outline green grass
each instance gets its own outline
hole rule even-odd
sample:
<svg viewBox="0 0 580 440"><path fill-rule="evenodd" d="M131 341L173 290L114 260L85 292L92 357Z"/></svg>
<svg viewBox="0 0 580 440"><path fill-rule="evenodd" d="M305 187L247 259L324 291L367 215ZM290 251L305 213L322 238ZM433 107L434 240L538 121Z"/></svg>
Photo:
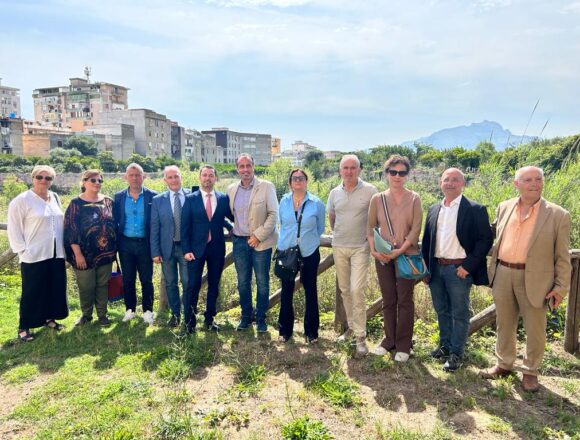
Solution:
<svg viewBox="0 0 580 440"><path fill-rule="evenodd" d="M305 416L294 419L283 426L281 432L282 438L285 440L331 440L333 437L323 423L317 420L313 420L306 416Z"/></svg>
<svg viewBox="0 0 580 440"><path fill-rule="evenodd" d="M361 404L361 399L358 393L359 386L349 378L340 370L335 369L318 375L306 385L307 387L321 396L325 400L337 407L348 408L356 406Z"/></svg>

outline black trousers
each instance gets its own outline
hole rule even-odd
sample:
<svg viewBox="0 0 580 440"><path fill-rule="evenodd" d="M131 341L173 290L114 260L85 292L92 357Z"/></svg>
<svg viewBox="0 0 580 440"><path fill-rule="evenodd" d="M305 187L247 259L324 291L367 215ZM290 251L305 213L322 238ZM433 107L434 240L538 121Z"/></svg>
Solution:
<svg viewBox="0 0 580 440"><path fill-rule="evenodd" d="M65 262L64 258L52 258L34 263L21 263L22 293L20 304L20 310L19 329L26 329L44 326L47 320L54 319L65 319L68 315L68 306L66 290L67 286L66 279Z"/></svg>
<svg viewBox="0 0 580 440"><path fill-rule="evenodd" d="M300 279L304 287L305 297L304 336L311 338L318 338L319 322L319 313L317 293L317 272L320 259L319 247L314 253L307 257L303 257L303 266L300 273ZM295 281L282 281L282 287L280 309L278 322L279 330L279 334L287 339L291 337L293 333L294 321L293 297Z"/></svg>
<svg viewBox="0 0 580 440"><path fill-rule="evenodd" d="M195 328L197 307L201 288L203 269L207 262L207 291L206 308L204 315L206 323L211 323L217 313L217 301L219 293L219 285L224 266L225 256L225 242L211 240L206 246L204 254L200 256L196 256L195 260L188 262L188 283L185 296L184 305L184 315L186 326L191 329Z"/></svg>
<svg viewBox="0 0 580 440"><path fill-rule="evenodd" d="M132 239L125 237L121 237L118 253L123 275L124 300L127 311L129 308L135 312L137 304L136 285L136 277L138 272L142 290L142 304L143 312L148 311L153 311L153 303L154 291L152 282L153 272L153 263L150 254L149 246L146 239Z"/></svg>

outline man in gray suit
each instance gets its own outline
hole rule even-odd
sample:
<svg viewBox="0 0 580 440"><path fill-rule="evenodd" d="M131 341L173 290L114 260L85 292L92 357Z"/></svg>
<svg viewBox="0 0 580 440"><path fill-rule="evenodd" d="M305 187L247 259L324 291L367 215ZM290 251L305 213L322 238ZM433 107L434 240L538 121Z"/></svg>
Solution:
<svg viewBox="0 0 580 440"><path fill-rule="evenodd" d="M180 298L178 283L178 273L182 284L182 290L186 289L188 278L187 262L182 251L181 240L181 211L185 201L185 195L191 191L182 188L180 169L176 166L172 165L164 168L164 180L169 190L154 197L152 201L151 212L151 254L154 263L161 264L164 277L168 301L172 315L168 323L168 327L176 327L180 324L182 302Z"/></svg>

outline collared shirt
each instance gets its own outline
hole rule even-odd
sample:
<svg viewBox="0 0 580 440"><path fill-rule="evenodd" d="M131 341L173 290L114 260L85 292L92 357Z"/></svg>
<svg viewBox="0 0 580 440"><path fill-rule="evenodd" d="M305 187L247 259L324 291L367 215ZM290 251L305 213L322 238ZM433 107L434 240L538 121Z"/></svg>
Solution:
<svg viewBox="0 0 580 440"><path fill-rule="evenodd" d="M499 250L498 256L500 260L510 263L525 263L529 244L537 220L541 198L531 208L526 217L520 221L521 203L521 198L517 203L515 208L514 208L505 228Z"/></svg>
<svg viewBox="0 0 580 440"><path fill-rule="evenodd" d="M172 212L174 212L175 198L175 194L177 193L181 203L181 207L183 207L185 202L185 194L182 187L177 191L173 191L169 190L169 195L171 207Z"/></svg>
<svg viewBox="0 0 580 440"><path fill-rule="evenodd" d="M213 190L209 193L202 190L200 190L200 193L203 197L203 202L204 208L206 207L208 194L211 194L211 201L212 217L217 207L217 200L215 190Z"/></svg>
<svg viewBox="0 0 580 440"><path fill-rule="evenodd" d="M292 196L291 192L284 195L280 202L279 209L280 231L277 246L278 249L283 250L287 249L297 244L297 234L298 226L296 212L299 216L303 205L307 200L302 217L301 224L299 248L303 257L307 257L313 254L320 244L320 236L324 232L325 224L325 210L324 205L319 198L313 195L308 192L297 211L294 210Z"/></svg>
<svg viewBox="0 0 580 440"><path fill-rule="evenodd" d="M378 192L375 187L359 178L356 186L351 192L345 191L343 183L332 189L329 195L327 203L327 210L329 214L334 213L335 217L335 221L333 231L333 246L346 247L352 248L357 247L368 246L367 239L367 234L368 212L370 201L373 195Z"/></svg>
<svg viewBox="0 0 580 440"><path fill-rule="evenodd" d="M239 182L234 201L234 225L233 234L240 236L249 236L249 207L251 195L255 184L255 176L249 186L245 187Z"/></svg>
<svg viewBox="0 0 580 440"><path fill-rule="evenodd" d="M10 202L8 210L8 236L11 250L19 255L19 262L30 263L40 262L52 258L55 254L55 242L56 244L56 258L64 258L63 233L64 214L54 194L49 191L49 200L45 201L31 189L20 194Z"/></svg>
<svg viewBox="0 0 580 440"><path fill-rule="evenodd" d="M462 199L462 195L460 195L451 202L449 206L445 206L444 201L441 202L437 223L435 257L449 259L459 259L466 258L467 254L461 245L456 234L457 228L457 223L459 207Z"/></svg>
<svg viewBox="0 0 580 440"><path fill-rule="evenodd" d="M136 201L131 196L127 188L127 195L125 201L125 223L123 233L126 237L142 238L146 237L145 224L145 218L144 195L143 188Z"/></svg>

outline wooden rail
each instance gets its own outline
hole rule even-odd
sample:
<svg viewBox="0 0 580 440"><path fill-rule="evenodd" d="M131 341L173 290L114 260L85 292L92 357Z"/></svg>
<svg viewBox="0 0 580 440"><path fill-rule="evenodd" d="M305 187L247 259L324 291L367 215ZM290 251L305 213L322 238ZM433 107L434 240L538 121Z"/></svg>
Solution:
<svg viewBox="0 0 580 440"><path fill-rule="evenodd" d="M568 352L573 354L580 351L579 339L580 323L580 249L571 249L572 275L566 313L564 343L564 349ZM495 305L493 304L471 318L469 333L471 334L486 326L495 322L496 312ZM337 284L336 295L335 327L339 332L346 327L346 317L340 293ZM367 320L382 312L382 299L378 298L367 309ZM159 306L162 311L167 308L167 299L164 281L162 277L159 289ZM334 265L334 256L330 254L321 260L318 269L319 275ZM16 255L9 249L0 254L0 267L13 259ZM279 289L270 296L268 309L280 303L281 289ZM332 237L324 234L321 238L321 247L332 247ZM232 252L226 254L224 269L234 263ZM299 275L296 279L295 291L302 287ZM207 282L207 273L202 276L202 286ZM6 230L6 223L0 223L0 230ZM235 301L232 306L236 307L240 303Z"/></svg>

